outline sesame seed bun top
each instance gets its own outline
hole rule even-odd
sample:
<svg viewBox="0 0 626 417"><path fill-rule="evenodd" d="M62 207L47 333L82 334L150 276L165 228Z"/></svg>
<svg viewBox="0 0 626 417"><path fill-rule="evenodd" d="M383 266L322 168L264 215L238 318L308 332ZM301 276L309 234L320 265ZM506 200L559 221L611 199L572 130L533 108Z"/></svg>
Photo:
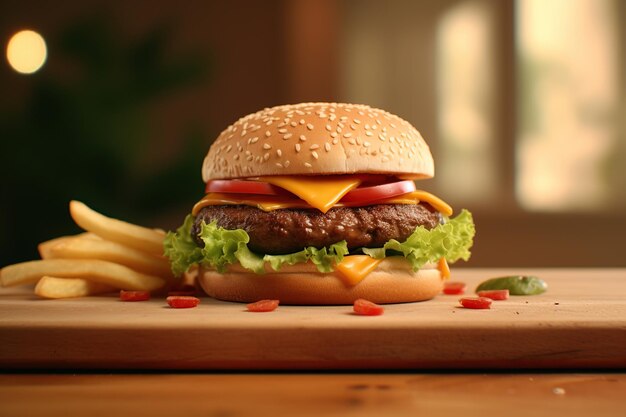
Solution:
<svg viewBox="0 0 626 417"><path fill-rule="evenodd" d="M413 178L431 178L434 174L434 162L428 146L418 131L406 121L390 113L364 105L336 103L302 103L268 108L243 117L223 131L210 148L202 167L203 181L277 175L311 175L373 173L382 173Z"/></svg>

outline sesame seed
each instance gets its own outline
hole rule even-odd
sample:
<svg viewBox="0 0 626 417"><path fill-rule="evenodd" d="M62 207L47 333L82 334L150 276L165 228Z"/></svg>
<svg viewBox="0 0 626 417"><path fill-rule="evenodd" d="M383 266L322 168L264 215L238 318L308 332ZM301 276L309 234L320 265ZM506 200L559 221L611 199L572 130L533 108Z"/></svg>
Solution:
<svg viewBox="0 0 626 417"><path fill-rule="evenodd" d="M312 154L313 158L318 159L319 157L318 153L315 151L313 151Z"/></svg>
<svg viewBox="0 0 626 417"><path fill-rule="evenodd" d="M329 120L332 121L334 121L336 119L336 115L333 113L332 112L329 116Z"/></svg>
<svg viewBox="0 0 626 417"><path fill-rule="evenodd" d="M230 153L231 148L232 150L232 145L228 145L226 149L227 154L229 151Z"/></svg>
<svg viewBox="0 0 626 417"><path fill-rule="evenodd" d="M376 123L380 125L382 124L380 120L378 119L376 119Z"/></svg>
<svg viewBox="0 0 626 417"><path fill-rule="evenodd" d="M282 155L282 151L283 150L280 149L276 150L276 153L278 157L281 157Z"/></svg>
<svg viewBox="0 0 626 417"><path fill-rule="evenodd" d="M263 144L263 149L269 150L270 148L271 150L271 145L267 143Z"/></svg>
<svg viewBox="0 0 626 417"><path fill-rule="evenodd" d="M316 144L312 144L314 145L311 145L309 149L312 150L318 149L319 147L320 146Z"/></svg>
<svg viewBox="0 0 626 417"><path fill-rule="evenodd" d="M356 124L360 124L361 122L360 120L355 118L354 120L353 118L354 123Z"/></svg>
<svg viewBox="0 0 626 417"><path fill-rule="evenodd" d="M300 135L299 138L300 141L306 141L306 139L305 135Z"/></svg>
<svg viewBox="0 0 626 417"><path fill-rule="evenodd" d="M381 141L385 141L386 139L384 135L383 134L379 134L378 137Z"/></svg>
<svg viewBox="0 0 626 417"><path fill-rule="evenodd" d="M291 133L287 133L289 134L285 134L283 137L284 140L287 140L293 136Z"/></svg>
<svg viewBox="0 0 626 417"><path fill-rule="evenodd" d="M282 168L283 168L283 165L281 163L277 162L276 165L277 167Z"/></svg>
<svg viewBox="0 0 626 417"><path fill-rule="evenodd" d="M336 131L339 133L343 132L342 131L342 128L341 127L337 127Z"/></svg>
<svg viewBox="0 0 626 417"><path fill-rule="evenodd" d="M326 126L326 130L331 131L332 131L332 128L330 124L327 124Z"/></svg>
<svg viewBox="0 0 626 417"><path fill-rule="evenodd" d="M238 160L239 158L239 154L235 154L233 157L234 160Z"/></svg>
<svg viewBox="0 0 626 417"><path fill-rule="evenodd" d="M304 112L300 110L296 110L295 112L299 115L303 115L305 114Z"/></svg>
<svg viewBox="0 0 626 417"><path fill-rule="evenodd" d="M246 157L247 161L251 161L255 158L251 155L250 155Z"/></svg>
<svg viewBox="0 0 626 417"><path fill-rule="evenodd" d="M297 122L293 121L289 124L293 127L296 127L297 126Z"/></svg>
<svg viewBox="0 0 626 417"><path fill-rule="evenodd" d="M299 123L300 125L304 125L305 124L305 120L304 119L300 119Z"/></svg>
<svg viewBox="0 0 626 417"><path fill-rule="evenodd" d="M284 167L288 167L290 165L290 161L288 160L284 162Z"/></svg>
<svg viewBox="0 0 626 417"><path fill-rule="evenodd" d="M359 137L356 138L356 143L359 145L363 144L362 143L362 139Z"/></svg>
<svg viewBox="0 0 626 417"><path fill-rule="evenodd" d="M394 123L390 123L390 126L395 129L397 127Z"/></svg>
<svg viewBox="0 0 626 417"><path fill-rule="evenodd" d="M331 148L330 144L329 143L325 143L324 147L327 152L329 152Z"/></svg>
<svg viewBox="0 0 626 417"><path fill-rule="evenodd" d="M312 130L313 130L314 126L310 123L307 124L307 129Z"/></svg>
<svg viewBox="0 0 626 417"><path fill-rule="evenodd" d="M348 142L352 145L356 145L356 141L353 139L349 139Z"/></svg>
<svg viewBox="0 0 626 417"><path fill-rule="evenodd" d="M336 138L338 136L337 132L333 132L329 135L333 138Z"/></svg>
<svg viewBox="0 0 626 417"><path fill-rule="evenodd" d="M269 153L265 153L263 157L264 160L267 161L269 159L270 155Z"/></svg>
<svg viewBox="0 0 626 417"><path fill-rule="evenodd" d="M336 138L332 140L332 142L335 146L339 141L339 139Z"/></svg>
<svg viewBox="0 0 626 417"><path fill-rule="evenodd" d="M374 125L371 126L372 129L375 130L379 127L378 126L374 124Z"/></svg>
<svg viewBox="0 0 626 417"><path fill-rule="evenodd" d="M373 134L371 131L367 130L365 133L367 137L368 135L370 138Z"/></svg>
<svg viewBox="0 0 626 417"><path fill-rule="evenodd" d="M250 151L246 150L245 153L246 156L248 156L252 153Z"/></svg>
<svg viewBox="0 0 626 417"><path fill-rule="evenodd" d="M242 137L244 137L247 133L248 132L244 129L243 131L242 129L241 136Z"/></svg>
<svg viewBox="0 0 626 417"><path fill-rule="evenodd" d="M300 152L301 148L301 146L298 142L297 144L296 142L295 147L296 152Z"/></svg>
<svg viewBox="0 0 626 417"><path fill-rule="evenodd" d="M278 132L282 134L283 134L287 132L287 129L285 128L280 128L282 129L278 129Z"/></svg>
<svg viewBox="0 0 626 417"><path fill-rule="evenodd" d="M363 144L363 146L368 147L372 144L371 143L367 141L366 140Z"/></svg>
<svg viewBox="0 0 626 417"><path fill-rule="evenodd" d="M268 129L265 133L266 138L267 137L270 137L271 135L271 133Z"/></svg>
<svg viewBox="0 0 626 417"><path fill-rule="evenodd" d="M254 137L250 139L250 143L255 143L257 142L259 138L258 137Z"/></svg>
<svg viewBox="0 0 626 417"><path fill-rule="evenodd" d="M348 138L352 136L352 133L348 132L344 134L343 133L343 137Z"/></svg>
<svg viewBox="0 0 626 417"><path fill-rule="evenodd" d="M312 165L310 163L306 162L304 163L305 167L310 168L312 168Z"/></svg>
<svg viewBox="0 0 626 417"><path fill-rule="evenodd" d="M350 128L353 130L356 130L356 126L354 124L350 124Z"/></svg>
<svg viewBox="0 0 626 417"><path fill-rule="evenodd" d="M338 125L339 127L344 128L345 126L345 124L341 122L339 122Z"/></svg>

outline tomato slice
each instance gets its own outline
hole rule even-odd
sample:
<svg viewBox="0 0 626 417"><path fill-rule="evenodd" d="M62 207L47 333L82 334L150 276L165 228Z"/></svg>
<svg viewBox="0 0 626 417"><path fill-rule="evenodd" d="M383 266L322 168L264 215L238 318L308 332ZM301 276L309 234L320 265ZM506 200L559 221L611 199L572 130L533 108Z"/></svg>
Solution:
<svg viewBox="0 0 626 417"><path fill-rule="evenodd" d="M235 193L248 194L271 195L289 195L292 194L278 187L265 182L244 180L213 180L207 182L205 190L206 193L212 192L219 193Z"/></svg>
<svg viewBox="0 0 626 417"><path fill-rule="evenodd" d="M384 311L383 307L372 302L364 299L358 299L354 302L353 307L354 313L360 315L373 316L382 315Z"/></svg>
<svg viewBox="0 0 626 417"><path fill-rule="evenodd" d="M488 298L492 300L505 300L509 298L509 289L502 289L498 290L488 290L478 291L478 293L477 293L479 297L484 297Z"/></svg>
<svg viewBox="0 0 626 417"><path fill-rule="evenodd" d="M459 301L463 307L471 309L490 309L491 303L492 305L492 300L488 298L484 297L463 297Z"/></svg>
<svg viewBox="0 0 626 417"><path fill-rule="evenodd" d="M201 302L198 298L191 296L167 296L166 300L168 304L171 308L192 308L197 306Z"/></svg>
<svg viewBox="0 0 626 417"><path fill-rule="evenodd" d="M271 300L261 300L253 303L247 304L248 311L253 312L269 312L273 311L277 308L279 304L279 300Z"/></svg>
<svg viewBox="0 0 626 417"><path fill-rule="evenodd" d="M341 200L341 202L367 202L386 199L411 192L415 191L416 187L414 182L410 180L405 180L373 186L365 187L359 187L347 193Z"/></svg>
<svg viewBox="0 0 626 417"><path fill-rule="evenodd" d="M443 293L449 295L455 295L464 294L464 293L466 289L466 284L463 282L458 282L450 281L452 282L448 282L444 283Z"/></svg>
<svg viewBox="0 0 626 417"><path fill-rule="evenodd" d="M121 290L120 293L120 300L123 301L146 301L150 299L150 292L148 291L133 291Z"/></svg>

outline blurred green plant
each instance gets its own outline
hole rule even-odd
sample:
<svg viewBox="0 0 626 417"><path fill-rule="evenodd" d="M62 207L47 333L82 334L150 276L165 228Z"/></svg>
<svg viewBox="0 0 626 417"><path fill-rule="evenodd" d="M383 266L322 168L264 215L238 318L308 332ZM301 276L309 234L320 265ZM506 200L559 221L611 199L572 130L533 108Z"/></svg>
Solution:
<svg viewBox="0 0 626 417"><path fill-rule="evenodd" d="M164 24L131 41L120 37L112 20L106 16L95 16L67 27L58 38L48 39L50 55L54 60L63 60L66 76L60 77L43 71L32 78L32 91L22 107L0 113L1 196L0 209L0 266L37 257L36 244L51 237L78 232L68 214L68 201L78 199L105 213L147 225L157 218L181 206L190 207L202 189L199 168L208 145L200 126L191 126L177 138L180 145L164 162L155 163L154 151L163 145L154 139L160 123L149 119L147 105L208 81L210 65L207 54L189 53L173 56L167 45L172 30Z"/></svg>

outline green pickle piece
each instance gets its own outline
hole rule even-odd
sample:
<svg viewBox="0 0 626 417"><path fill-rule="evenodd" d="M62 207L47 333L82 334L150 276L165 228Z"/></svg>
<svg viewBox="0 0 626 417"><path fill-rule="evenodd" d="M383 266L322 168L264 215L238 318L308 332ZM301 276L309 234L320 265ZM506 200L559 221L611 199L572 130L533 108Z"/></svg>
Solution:
<svg viewBox="0 0 626 417"><path fill-rule="evenodd" d="M530 276L512 275L514 276L509 276L493 278L483 282L477 287L475 291L494 290L508 289L511 296L512 295L537 295L543 293L547 290L547 283L541 279L535 276Z"/></svg>

